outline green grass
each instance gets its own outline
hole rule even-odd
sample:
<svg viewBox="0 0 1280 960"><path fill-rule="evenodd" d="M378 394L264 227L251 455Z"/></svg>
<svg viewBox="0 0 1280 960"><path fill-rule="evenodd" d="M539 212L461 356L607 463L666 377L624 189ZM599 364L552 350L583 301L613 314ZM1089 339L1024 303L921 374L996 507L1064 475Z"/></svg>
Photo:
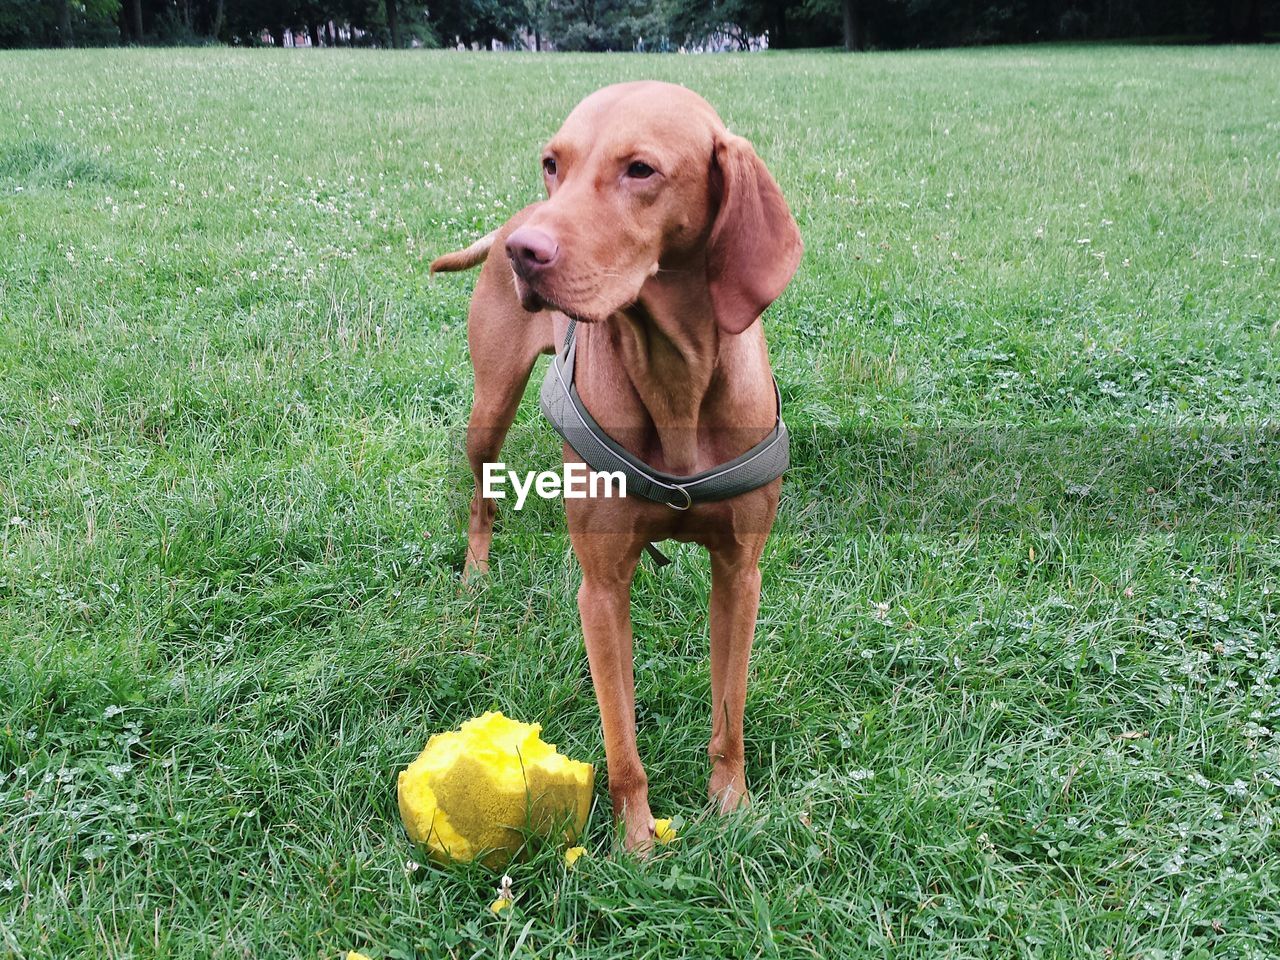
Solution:
<svg viewBox="0 0 1280 960"><path fill-rule="evenodd" d="M1280 953L1280 616L1280 442L1272 420L1280 400L1280 54L1273 50L1105 47L863 55L560 57L325 52L139 51L0 54L0 955L19 957L335 957L353 947L379 958L547 956L1263 958ZM795 442L779 523L770 544L748 707L748 767L757 805L726 824L703 809L709 732L705 557L684 546L666 572L641 571L635 591L639 735L656 813L682 817L682 840L646 865L615 855L601 786L581 868L567 875L552 849L511 870L520 900L499 919L486 911L497 879L479 868L415 870L394 806L395 773L438 731L490 707L544 723L547 738L604 770L600 732L573 599L577 578L558 505L538 505L500 521L492 577L477 591L460 589L461 433L471 393L463 323L472 278L427 278L429 259L490 229L539 193L536 149L580 97L608 81L643 77L679 80L702 92L762 152L790 198L809 250L795 282L765 320ZM522 470L556 462L558 445L527 403L507 454Z"/></svg>

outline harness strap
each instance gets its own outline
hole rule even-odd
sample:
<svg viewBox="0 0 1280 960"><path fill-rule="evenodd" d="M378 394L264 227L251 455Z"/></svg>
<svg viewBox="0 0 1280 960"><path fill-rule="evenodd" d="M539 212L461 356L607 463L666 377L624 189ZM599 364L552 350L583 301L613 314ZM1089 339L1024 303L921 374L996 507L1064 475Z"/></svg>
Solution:
<svg viewBox="0 0 1280 960"><path fill-rule="evenodd" d="M672 562L658 547L653 541L645 544L644 548L654 562L654 566L659 569L668 565Z"/></svg>
<svg viewBox="0 0 1280 960"><path fill-rule="evenodd" d="M540 408L556 430L592 470L599 472L620 472L625 476L627 492L683 511L698 503L727 499L760 487L782 475L789 465L789 434L781 416L781 397L775 378L773 382L778 413L775 425L770 434L743 454L727 462L696 474L681 476L657 471L625 449L605 432L586 409L574 384L576 349L576 321L570 319L563 352L554 356L544 379L540 394Z"/></svg>

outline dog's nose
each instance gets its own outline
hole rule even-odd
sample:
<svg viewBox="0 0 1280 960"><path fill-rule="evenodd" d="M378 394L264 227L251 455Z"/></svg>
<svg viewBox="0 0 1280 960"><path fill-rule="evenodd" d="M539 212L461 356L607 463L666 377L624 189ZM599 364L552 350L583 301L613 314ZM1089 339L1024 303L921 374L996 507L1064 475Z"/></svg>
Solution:
<svg viewBox="0 0 1280 960"><path fill-rule="evenodd" d="M506 242L506 249L513 266L523 277L527 278L551 266L558 257L559 249L558 244L553 237L541 230L531 227L521 227L510 234Z"/></svg>

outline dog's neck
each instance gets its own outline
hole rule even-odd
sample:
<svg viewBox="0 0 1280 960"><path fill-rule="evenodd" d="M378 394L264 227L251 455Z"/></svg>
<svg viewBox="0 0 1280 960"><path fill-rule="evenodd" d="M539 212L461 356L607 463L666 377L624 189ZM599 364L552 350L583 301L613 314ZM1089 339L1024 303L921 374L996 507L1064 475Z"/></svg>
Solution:
<svg viewBox="0 0 1280 960"><path fill-rule="evenodd" d="M647 284L637 302L613 314L606 322L579 326L579 391L601 425L634 454L667 472L679 475L692 474L745 451L774 424L773 396L762 333L757 329L736 337L720 333L705 284L677 282ZM758 421L762 429L757 437L719 437L715 431L726 424L755 426ZM763 393L758 379L739 375L763 366Z"/></svg>
<svg viewBox="0 0 1280 960"><path fill-rule="evenodd" d="M697 467L700 413L712 382L719 345L715 323L698 318L696 309L682 314L678 310L653 312L643 304L639 303L616 314L613 322L620 335L614 340L619 357L657 435L666 472L684 475L695 472Z"/></svg>

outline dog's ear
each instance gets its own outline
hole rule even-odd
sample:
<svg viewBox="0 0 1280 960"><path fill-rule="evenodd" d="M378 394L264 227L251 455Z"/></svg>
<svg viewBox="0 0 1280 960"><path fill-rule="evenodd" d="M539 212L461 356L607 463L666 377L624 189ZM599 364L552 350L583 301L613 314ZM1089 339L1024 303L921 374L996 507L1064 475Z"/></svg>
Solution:
<svg viewBox="0 0 1280 960"><path fill-rule="evenodd" d="M725 132L717 136L711 168L713 196L718 193L719 204L708 242L707 259L708 280L713 310L720 329L735 335L748 328L783 291L797 269L803 250L802 238L779 187L747 139Z"/></svg>

